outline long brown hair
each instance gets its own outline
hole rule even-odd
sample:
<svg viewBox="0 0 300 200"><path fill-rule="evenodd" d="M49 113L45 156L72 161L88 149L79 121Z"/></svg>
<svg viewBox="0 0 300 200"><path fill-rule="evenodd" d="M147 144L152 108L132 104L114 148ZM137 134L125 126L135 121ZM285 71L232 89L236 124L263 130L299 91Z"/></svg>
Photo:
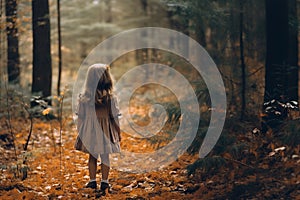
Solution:
<svg viewBox="0 0 300 200"><path fill-rule="evenodd" d="M110 67L107 65L105 70L98 82L95 95L95 104L98 105L106 105L109 101L111 97L113 88L113 81L110 72Z"/></svg>

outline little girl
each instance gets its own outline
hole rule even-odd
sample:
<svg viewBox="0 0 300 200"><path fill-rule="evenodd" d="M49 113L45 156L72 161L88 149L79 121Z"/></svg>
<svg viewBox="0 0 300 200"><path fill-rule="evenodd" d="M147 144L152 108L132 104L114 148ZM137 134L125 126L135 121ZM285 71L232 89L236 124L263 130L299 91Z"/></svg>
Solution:
<svg viewBox="0 0 300 200"><path fill-rule="evenodd" d="M96 176L97 164L97 159L100 155L101 161L101 165L102 179L100 185L100 189L105 195L105 190L109 188L108 179L110 165L109 154L120 152L120 131L118 118L119 112L116 97L112 94L113 88L112 78L109 70L109 66L102 64L94 64L88 68L83 92L79 96L77 129L79 133L75 144L75 149L89 154L88 166L90 179L89 183L85 187L95 189L97 188Z"/></svg>

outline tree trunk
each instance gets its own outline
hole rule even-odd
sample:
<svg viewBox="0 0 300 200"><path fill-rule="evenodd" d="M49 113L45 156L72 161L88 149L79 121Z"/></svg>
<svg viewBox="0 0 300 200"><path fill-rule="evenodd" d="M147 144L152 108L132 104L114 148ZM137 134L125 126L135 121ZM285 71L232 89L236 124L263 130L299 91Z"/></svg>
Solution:
<svg viewBox="0 0 300 200"><path fill-rule="evenodd" d="M296 20L296 0L266 0L266 32L267 46L265 80L265 94L264 96L265 102L274 99L285 102L289 100L298 100L298 65L297 67L298 57L297 30L289 26L289 7L293 12L293 16Z"/></svg>
<svg viewBox="0 0 300 200"><path fill-rule="evenodd" d="M262 127L262 132L266 132L270 126L275 131L287 118L289 110L281 103L286 103L290 101L298 101L298 51L297 32L297 28L290 26L291 19L294 18L294 21L297 21L296 10L296 0L266 0L266 39L267 44L266 55L265 86L265 91L264 98L265 102L264 107L264 112L267 114L263 116ZM267 111L270 107L271 111Z"/></svg>
<svg viewBox="0 0 300 200"><path fill-rule="evenodd" d="M288 23L290 24L288 31L289 31L288 42L289 47L288 50L288 56L287 61L288 59L289 68L287 72L287 76L288 78L286 79L287 83L287 94L290 100L293 100L298 101L298 83L299 79L298 75L299 71L298 62L298 30L297 9L297 1L295 0L289 0L288 3L288 9L289 16L288 16L292 23Z"/></svg>
<svg viewBox="0 0 300 200"><path fill-rule="evenodd" d="M57 95L60 95L61 76L62 70L62 52L61 48L62 44L61 37L61 23L60 6L60 0L57 0L57 21L58 37L58 74L57 91Z"/></svg>
<svg viewBox="0 0 300 200"><path fill-rule="evenodd" d="M205 31L203 27L204 25L198 22L197 23L197 24L195 28L196 33L196 37L197 43L198 41L200 45L205 48L207 46L206 42Z"/></svg>
<svg viewBox="0 0 300 200"><path fill-rule="evenodd" d="M32 17L33 39L33 64L32 87L32 92L37 93L41 92L43 97L47 97L51 95L52 68L51 63L51 53L50 32L49 5L48 0L32 0Z"/></svg>
<svg viewBox="0 0 300 200"><path fill-rule="evenodd" d="M136 60L138 65L139 65L143 64L148 63L149 55L148 48L146 48L136 51ZM144 16L147 17L148 15L148 0L140 0L140 2L142 9L144 13ZM143 33L142 37L146 38L149 37L145 31L145 34ZM147 27L147 22L145 21L143 25L145 26L143 27ZM148 70L147 68L146 75L148 79ZM148 41L146 40L145 40L146 42Z"/></svg>
<svg viewBox="0 0 300 200"><path fill-rule="evenodd" d="M105 22L108 23L112 23L113 19L112 21L113 18L112 13L112 1L110 0L105 0L106 7L105 18Z"/></svg>
<svg viewBox="0 0 300 200"><path fill-rule="evenodd" d="M244 32L244 0L240 0L240 53L241 71L242 71L241 76L242 81L241 96L241 101L242 99L241 106L241 114L240 119L243 120L244 120L246 107L246 68L244 52L244 38L243 40Z"/></svg>
<svg viewBox="0 0 300 200"><path fill-rule="evenodd" d="M20 80L20 67L19 48L18 31L16 21L17 23L17 0L6 0L6 21L7 41L7 67L8 79L9 83L15 83L19 84Z"/></svg>

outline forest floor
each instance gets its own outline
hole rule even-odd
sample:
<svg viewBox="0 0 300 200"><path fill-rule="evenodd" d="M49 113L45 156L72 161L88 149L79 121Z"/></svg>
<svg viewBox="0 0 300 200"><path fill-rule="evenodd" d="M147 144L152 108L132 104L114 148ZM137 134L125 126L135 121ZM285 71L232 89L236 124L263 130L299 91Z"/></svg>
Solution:
<svg viewBox="0 0 300 200"><path fill-rule="evenodd" d="M239 160L235 159L227 153L221 155L228 161L224 165L210 172L200 169L189 175L186 167L197 160L198 155L185 154L170 165L158 171L152 171L139 174L119 171L113 168L110 174L110 183L112 187L112 192L99 198L107 199L208 199L300 199L300 170L299 143L295 148L282 147L275 141L267 143L263 141L261 136L256 136L251 133L242 133L237 135L239 141L244 140L253 150ZM12 123L15 131L19 133L15 134L16 153L11 145L11 138L5 129L1 130L0 137L1 166L0 199L10 200L25 199L98 199L97 193L90 189L83 189L88 180L87 155L74 150L73 146L77 135L74 124L70 121L65 122L62 137L62 148L60 145L59 124L56 120L50 121L34 119L34 129L31 142L26 152L20 151L26 140L27 134L21 127L28 126L28 120L22 119L15 119ZM6 126L5 119L0 120L2 128ZM98 169L97 181L100 179L100 169ZM263 142L267 147L261 150ZM15 154L19 155L16 162ZM136 146L130 147L125 148L139 148ZM122 146L127 145L123 142Z"/></svg>

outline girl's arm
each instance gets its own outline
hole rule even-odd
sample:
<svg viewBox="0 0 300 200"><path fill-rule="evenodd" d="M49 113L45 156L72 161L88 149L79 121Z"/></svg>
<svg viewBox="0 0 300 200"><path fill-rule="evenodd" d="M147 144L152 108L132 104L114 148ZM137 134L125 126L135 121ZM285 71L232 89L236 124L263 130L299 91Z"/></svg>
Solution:
<svg viewBox="0 0 300 200"><path fill-rule="evenodd" d="M77 124L77 128L78 130L81 126L83 122L84 113L83 106L81 101L79 101L77 114L78 116Z"/></svg>
<svg viewBox="0 0 300 200"><path fill-rule="evenodd" d="M121 133L120 129L119 118L117 118L121 115L119 109L118 102L116 97L113 97L111 101L111 115L112 121L118 133L119 141L121 141Z"/></svg>
<svg viewBox="0 0 300 200"><path fill-rule="evenodd" d="M114 96L113 98L112 96L111 107L111 114L112 116L110 117L117 118L121 115L119 109L117 98Z"/></svg>

